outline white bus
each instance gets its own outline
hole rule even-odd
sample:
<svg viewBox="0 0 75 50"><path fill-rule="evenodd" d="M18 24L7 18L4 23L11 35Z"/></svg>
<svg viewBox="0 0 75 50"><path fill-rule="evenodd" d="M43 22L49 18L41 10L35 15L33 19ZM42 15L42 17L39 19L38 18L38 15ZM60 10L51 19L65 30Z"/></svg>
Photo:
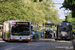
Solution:
<svg viewBox="0 0 75 50"><path fill-rule="evenodd" d="M31 41L31 22L28 22L16 20L7 20L9 21L5 21L3 24L3 38L2 36L3 40L14 41L28 41L26 42Z"/></svg>

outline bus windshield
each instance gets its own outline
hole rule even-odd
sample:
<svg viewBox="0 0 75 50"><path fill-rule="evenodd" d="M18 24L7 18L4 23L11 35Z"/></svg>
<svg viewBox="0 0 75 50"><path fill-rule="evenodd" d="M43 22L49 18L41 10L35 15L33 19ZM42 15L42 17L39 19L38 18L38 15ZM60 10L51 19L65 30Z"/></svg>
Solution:
<svg viewBox="0 0 75 50"><path fill-rule="evenodd" d="M12 35L29 35L30 33L30 32L29 29L30 31L29 26L23 25L12 25Z"/></svg>
<svg viewBox="0 0 75 50"><path fill-rule="evenodd" d="M59 30L62 31L69 31L69 26L59 26Z"/></svg>

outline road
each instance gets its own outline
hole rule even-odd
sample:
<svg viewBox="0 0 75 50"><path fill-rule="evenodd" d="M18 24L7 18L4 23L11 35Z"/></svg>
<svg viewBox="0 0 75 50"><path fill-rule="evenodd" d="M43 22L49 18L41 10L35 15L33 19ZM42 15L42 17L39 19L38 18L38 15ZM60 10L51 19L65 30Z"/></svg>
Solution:
<svg viewBox="0 0 75 50"><path fill-rule="evenodd" d="M71 42L69 41L64 41L52 42L28 42L30 43L22 42L8 42L0 41L0 50L73 50L73 47Z"/></svg>

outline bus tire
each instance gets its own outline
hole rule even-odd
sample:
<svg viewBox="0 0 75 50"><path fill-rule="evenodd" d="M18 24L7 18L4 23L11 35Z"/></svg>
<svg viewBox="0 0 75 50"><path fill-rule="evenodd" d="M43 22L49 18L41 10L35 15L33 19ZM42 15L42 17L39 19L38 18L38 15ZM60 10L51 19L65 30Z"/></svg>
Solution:
<svg viewBox="0 0 75 50"><path fill-rule="evenodd" d="M55 40L59 40L57 37Z"/></svg>
<svg viewBox="0 0 75 50"><path fill-rule="evenodd" d="M28 43L28 41L25 42Z"/></svg>
<svg viewBox="0 0 75 50"><path fill-rule="evenodd" d="M57 40L59 39L54 39Z"/></svg>
<svg viewBox="0 0 75 50"><path fill-rule="evenodd" d="M4 38L3 41L5 41Z"/></svg>

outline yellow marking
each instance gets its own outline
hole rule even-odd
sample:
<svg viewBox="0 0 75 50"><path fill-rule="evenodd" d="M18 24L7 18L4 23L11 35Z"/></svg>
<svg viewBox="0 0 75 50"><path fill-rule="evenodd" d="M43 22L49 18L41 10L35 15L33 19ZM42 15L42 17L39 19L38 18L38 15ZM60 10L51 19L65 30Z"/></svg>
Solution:
<svg viewBox="0 0 75 50"><path fill-rule="evenodd" d="M50 27L50 25L45 25L45 27Z"/></svg>
<svg viewBox="0 0 75 50"><path fill-rule="evenodd" d="M72 41L55 41L58 42L63 42L72 43Z"/></svg>

